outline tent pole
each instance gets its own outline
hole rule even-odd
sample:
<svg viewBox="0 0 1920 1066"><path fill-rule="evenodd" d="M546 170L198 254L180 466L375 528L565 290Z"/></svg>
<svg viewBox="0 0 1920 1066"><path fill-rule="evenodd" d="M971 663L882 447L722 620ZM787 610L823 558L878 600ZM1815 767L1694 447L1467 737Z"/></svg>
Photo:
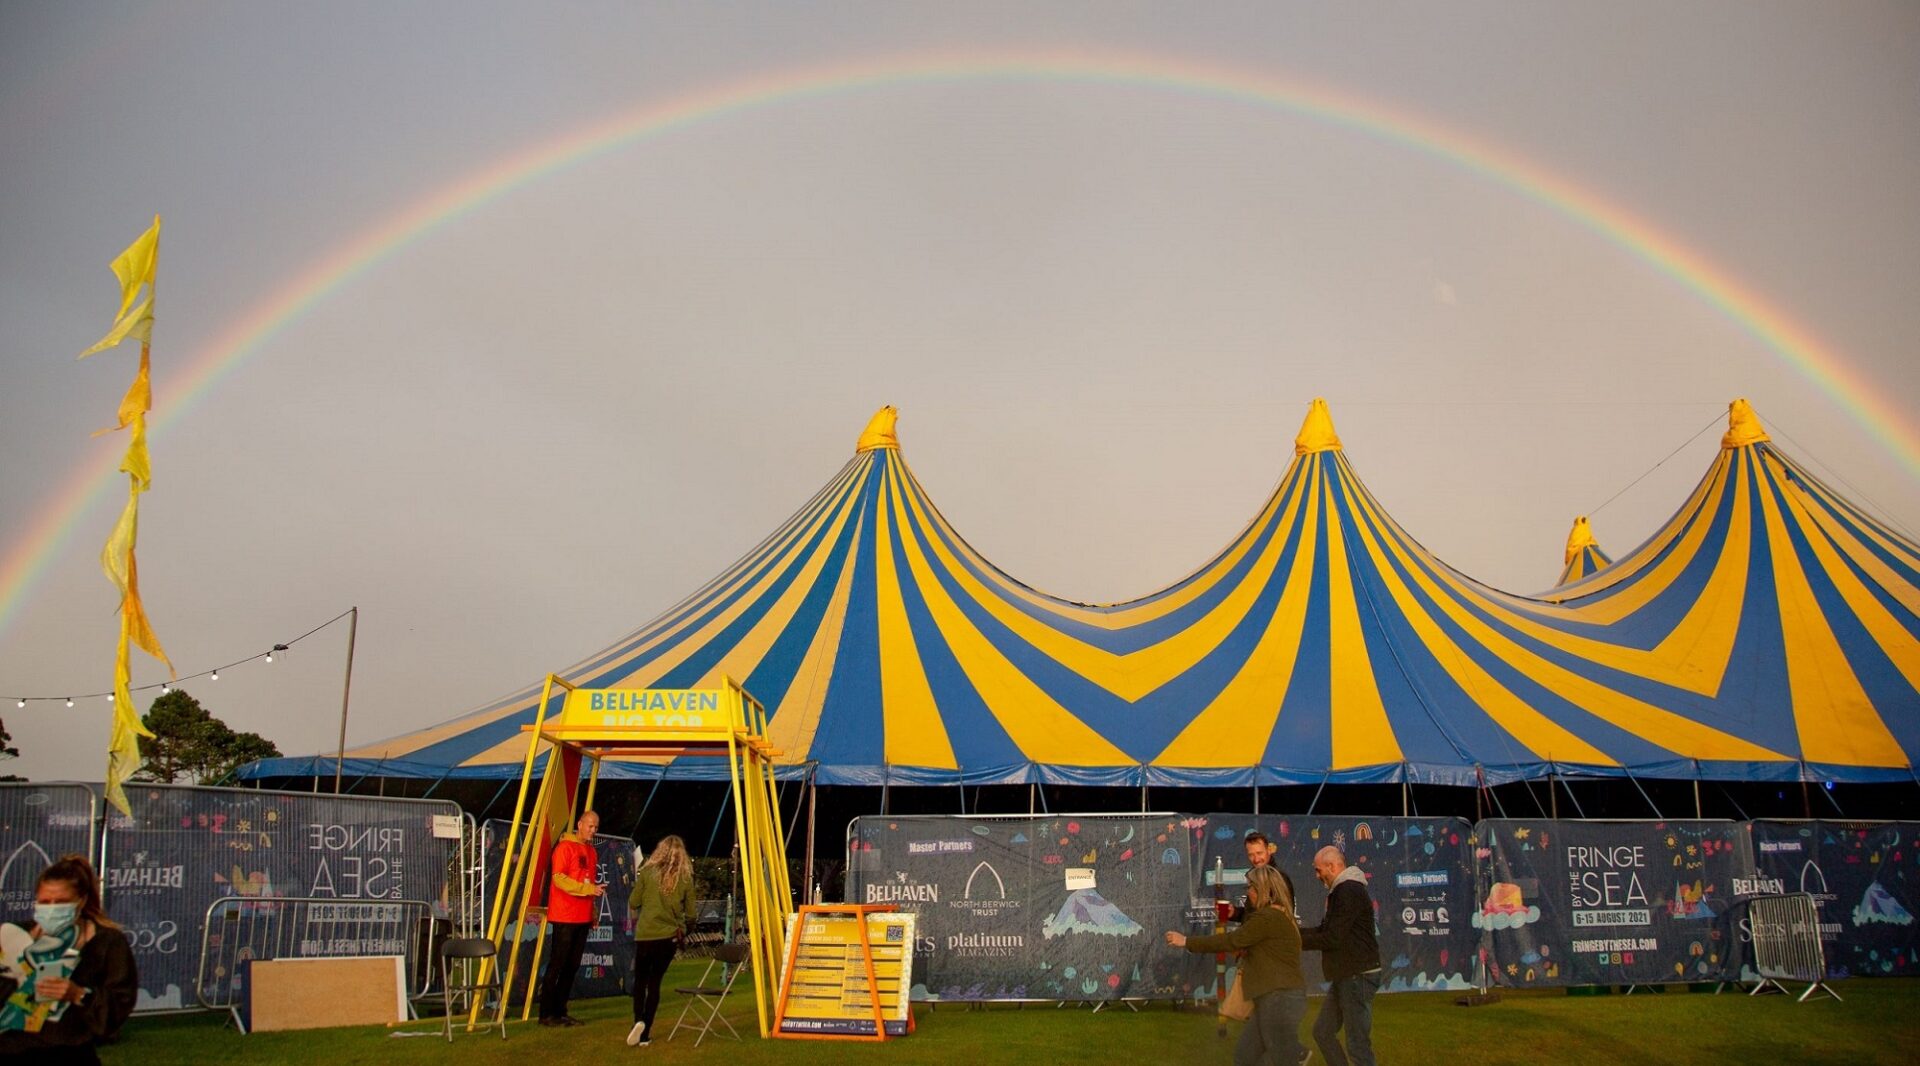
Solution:
<svg viewBox="0 0 1920 1066"><path fill-rule="evenodd" d="M663 766L660 773L656 778L647 795L630 836L638 844L640 829L646 813L657 790L664 779L665 770Z"/></svg>
<svg viewBox="0 0 1920 1066"><path fill-rule="evenodd" d="M1557 805L1556 776L1550 763L1549 776L1550 819L1558 821Z"/></svg>
<svg viewBox="0 0 1920 1066"><path fill-rule="evenodd" d="M1700 778L1700 764L1697 758L1695 764L1696 775L1693 781L1693 789L1696 811L1695 816L1697 820L1703 819L1703 808L1701 799Z"/></svg>
<svg viewBox="0 0 1920 1066"><path fill-rule="evenodd" d="M1626 775L1629 781L1634 784L1636 788L1649 805L1658 819L1665 819L1664 815L1636 779L1630 773ZM1569 794L1571 799L1571 791L1569 786Z"/></svg>
<svg viewBox="0 0 1920 1066"><path fill-rule="evenodd" d="M1586 816L1571 788L1570 781L1564 779L1561 783L1562 787L1567 791L1570 801L1575 808L1577 818L1585 820Z"/></svg>
<svg viewBox="0 0 1920 1066"><path fill-rule="evenodd" d="M888 814L890 777L887 767L883 763L883 779L880 814L884 816Z"/></svg>
<svg viewBox="0 0 1920 1066"><path fill-rule="evenodd" d="M1411 809L1410 798L1410 781L1406 772L1406 767L1403 762L1402 773L1402 818L1408 817Z"/></svg>
<svg viewBox="0 0 1920 1066"><path fill-rule="evenodd" d="M1500 817L1504 819L1508 817L1503 805L1499 799L1496 791L1493 787L1489 786L1486 791L1487 797L1497 811Z"/></svg>
<svg viewBox="0 0 1920 1066"><path fill-rule="evenodd" d="M483 819L490 813L493 806L509 787L514 783L515 779L511 778L504 778L500 787L482 810L481 815Z"/></svg>
<svg viewBox="0 0 1920 1066"><path fill-rule="evenodd" d="M1323 779L1316 791L1312 799L1306 812L1307 815L1311 815L1330 777L1331 771L1329 770L1323 775Z"/></svg>
<svg viewBox="0 0 1920 1066"><path fill-rule="evenodd" d="M1833 794L1833 789L1823 787L1822 792L1827 799L1829 803L1842 818L1846 817L1843 810L1839 806Z"/></svg>
<svg viewBox="0 0 1920 1066"><path fill-rule="evenodd" d="M809 903L819 903L818 893L815 889L814 872L814 850L817 809L817 782L815 778L817 768L817 764L809 767L807 777L808 805L808 824L805 848L806 884L803 890L809 893Z"/></svg>
<svg viewBox="0 0 1920 1066"><path fill-rule="evenodd" d="M1475 795L1476 807L1475 823L1484 820L1484 801L1487 788L1485 781L1483 768L1477 763L1475 767L1476 779Z"/></svg>
<svg viewBox="0 0 1920 1066"><path fill-rule="evenodd" d="M451 772L450 768L438 778L434 782L421 797L423 799L428 799L447 778Z"/></svg>
<svg viewBox="0 0 1920 1066"><path fill-rule="evenodd" d="M1030 782L1029 793L1029 816L1033 815L1035 811L1035 803L1037 783Z"/></svg>
<svg viewBox="0 0 1920 1066"><path fill-rule="evenodd" d="M1723 795L1734 808L1741 821L1748 821L1750 820L1731 793L1722 785L1721 790Z"/></svg>
<svg viewBox="0 0 1920 1066"><path fill-rule="evenodd" d="M1043 786L1036 782L1035 787L1041 805L1040 809L1042 814L1050 813L1045 799Z"/></svg>
<svg viewBox="0 0 1920 1066"><path fill-rule="evenodd" d="M1256 817L1260 814L1260 795L1256 772L1256 777L1253 786L1253 812Z"/></svg>
<svg viewBox="0 0 1920 1066"><path fill-rule="evenodd" d="M1804 760L1800 765L1801 772L1800 779L1803 803L1803 817L1808 820L1812 820L1809 789L1807 778L1807 770Z"/></svg>
<svg viewBox="0 0 1920 1066"><path fill-rule="evenodd" d="M710 855L719 830L732 800L732 790L730 786L723 797L723 801L720 806L711 832L708 844L703 854Z"/></svg>

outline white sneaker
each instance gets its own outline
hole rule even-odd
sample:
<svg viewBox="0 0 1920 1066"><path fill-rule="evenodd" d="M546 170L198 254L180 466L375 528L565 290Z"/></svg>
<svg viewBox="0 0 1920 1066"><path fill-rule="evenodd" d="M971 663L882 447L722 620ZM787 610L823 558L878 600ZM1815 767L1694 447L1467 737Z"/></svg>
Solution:
<svg viewBox="0 0 1920 1066"><path fill-rule="evenodd" d="M642 1021L634 1023L627 1036L625 1041L628 1047L637 1047L642 1043L647 1027L647 1022Z"/></svg>

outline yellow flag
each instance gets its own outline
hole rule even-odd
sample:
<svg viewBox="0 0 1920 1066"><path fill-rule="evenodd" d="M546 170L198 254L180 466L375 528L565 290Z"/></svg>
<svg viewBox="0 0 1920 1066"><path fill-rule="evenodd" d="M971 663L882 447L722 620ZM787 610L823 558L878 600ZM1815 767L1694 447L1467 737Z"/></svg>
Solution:
<svg viewBox="0 0 1920 1066"><path fill-rule="evenodd" d="M152 735L142 724L130 692L130 648L135 644L173 670L148 619L139 592L136 556L139 496L151 486L151 465L146 436L146 413L151 407L150 345L153 317L154 279L161 222L157 215L152 226L111 264L123 290L120 311L111 329L101 341L81 354L81 358L137 337L142 343L137 375L120 403L117 425L101 433L131 427L130 441L119 469L130 477L127 503L101 552L101 568L121 594L114 688L114 709L104 792L109 803L124 814L132 814L122 786L142 764L137 738Z"/></svg>
<svg viewBox="0 0 1920 1066"><path fill-rule="evenodd" d="M140 769L143 761L138 744L138 738L154 736L141 721L130 692L129 639L134 619L123 610L122 629L116 663L114 713L110 733L108 766L104 786L105 797L113 807L130 816L131 811L123 789L124 782ZM143 612L137 621L144 627L145 621Z"/></svg>
<svg viewBox="0 0 1920 1066"><path fill-rule="evenodd" d="M140 361L135 380L123 398L118 413L117 425L94 432L93 436L97 437L130 426L137 417L143 416L151 407L150 359L148 338L143 337Z"/></svg>
<svg viewBox="0 0 1920 1066"><path fill-rule="evenodd" d="M105 337L80 354L80 358L117 346L131 337L146 343L150 340L152 323L152 299L142 301L136 309L118 319Z"/></svg>
<svg viewBox="0 0 1920 1066"><path fill-rule="evenodd" d="M111 267L122 286L122 301L114 325L100 342L80 354L80 358L118 345L131 336L145 341L150 338L153 304L151 288L157 263L157 251L162 219L156 215L153 224L112 262ZM134 303L143 286L149 288L148 298L135 307Z"/></svg>

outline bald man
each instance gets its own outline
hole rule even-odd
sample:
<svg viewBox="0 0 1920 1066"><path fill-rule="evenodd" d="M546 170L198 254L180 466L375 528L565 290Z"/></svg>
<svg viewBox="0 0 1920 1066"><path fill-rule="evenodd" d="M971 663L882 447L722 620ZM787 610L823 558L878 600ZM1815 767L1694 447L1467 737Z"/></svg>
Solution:
<svg viewBox="0 0 1920 1066"><path fill-rule="evenodd" d="M1315 854L1314 873L1328 890L1325 919L1317 926L1301 928L1303 950L1321 950L1323 974L1330 985L1314 1027L1314 1040L1329 1066L1376 1066L1371 1046L1371 1005L1380 983L1381 965L1375 930L1375 916L1364 873L1347 865L1341 850L1328 845ZM1345 1048L1338 1039L1344 1030Z"/></svg>

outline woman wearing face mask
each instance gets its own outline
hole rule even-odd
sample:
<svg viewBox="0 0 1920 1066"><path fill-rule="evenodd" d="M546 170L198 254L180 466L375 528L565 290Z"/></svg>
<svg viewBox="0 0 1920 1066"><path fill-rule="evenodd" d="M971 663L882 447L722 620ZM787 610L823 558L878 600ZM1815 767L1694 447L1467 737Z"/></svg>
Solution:
<svg viewBox="0 0 1920 1066"><path fill-rule="evenodd" d="M35 926L30 932L38 944L64 941L77 956L67 977L39 976L30 994L37 1003L64 1002L66 1006L59 1020L47 1020L37 1033L11 1029L0 1033L0 1056L23 1056L38 1064L97 1064L96 1044L115 1035L134 1007L139 992L136 964L126 937L104 912L94 871L85 856L66 855L42 872L36 886ZM11 995L11 980L0 980L0 989Z"/></svg>

